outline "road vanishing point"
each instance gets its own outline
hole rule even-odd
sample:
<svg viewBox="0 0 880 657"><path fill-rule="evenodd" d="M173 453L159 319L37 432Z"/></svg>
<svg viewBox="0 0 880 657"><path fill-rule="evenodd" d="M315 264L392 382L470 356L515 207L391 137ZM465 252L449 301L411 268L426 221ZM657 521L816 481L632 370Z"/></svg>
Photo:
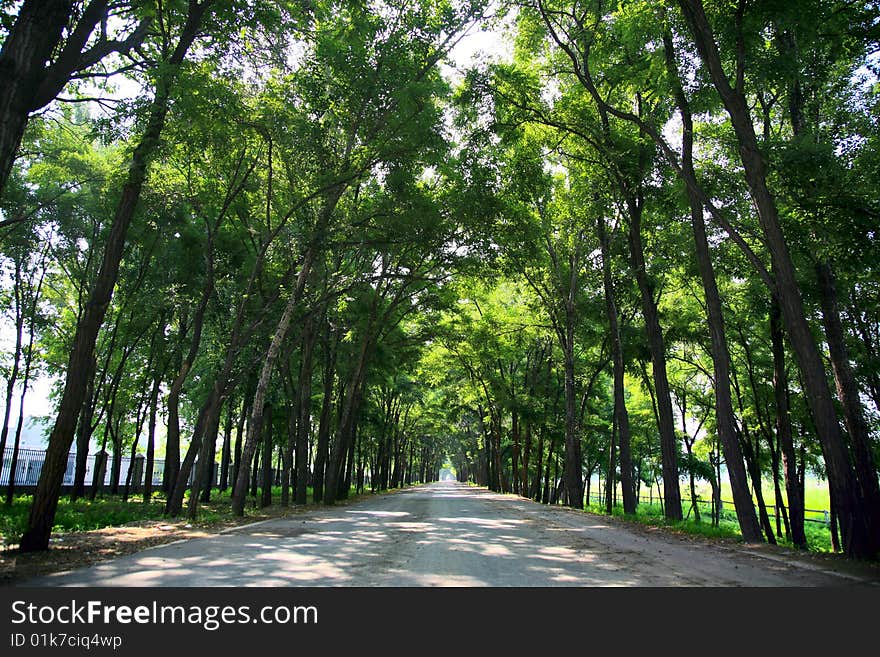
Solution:
<svg viewBox="0 0 880 657"><path fill-rule="evenodd" d="M756 547L716 543L630 525L604 517L499 494L455 482L441 482L363 498L341 506L311 508L299 514L238 527L214 536L172 543L76 570L21 583L26 586L140 586L144 587L245 586L471 587L624 586L829 586L877 585L873 578L836 571L817 562Z"/></svg>

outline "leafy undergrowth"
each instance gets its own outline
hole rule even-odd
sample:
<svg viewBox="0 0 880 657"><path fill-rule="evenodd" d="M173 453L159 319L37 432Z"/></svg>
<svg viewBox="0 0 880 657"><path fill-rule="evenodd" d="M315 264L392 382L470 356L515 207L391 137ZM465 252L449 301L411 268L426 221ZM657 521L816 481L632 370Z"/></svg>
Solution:
<svg viewBox="0 0 880 657"><path fill-rule="evenodd" d="M640 502L635 514L625 514L621 506L613 507L613 516L651 526L664 527L672 531L704 536L708 538L742 540L742 536L733 511L722 511L718 526L713 526L710 516L703 514L699 522L691 515L681 521L670 521L666 519L659 504ZM820 553L832 553L831 531L823 523L805 522L805 529L809 551ZM607 515L604 506L590 504L584 509L592 513ZM777 535L776 540L780 546L794 547L785 539L784 531L782 535ZM775 534L776 528L774 523L773 529Z"/></svg>

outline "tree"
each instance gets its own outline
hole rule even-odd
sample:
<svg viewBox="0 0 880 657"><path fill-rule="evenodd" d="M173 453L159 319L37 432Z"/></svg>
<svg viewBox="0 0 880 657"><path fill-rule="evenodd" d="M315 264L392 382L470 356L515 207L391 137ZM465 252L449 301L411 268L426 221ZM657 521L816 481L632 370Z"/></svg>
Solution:
<svg viewBox="0 0 880 657"><path fill-rule="evenodd" d="M90 363L95 341L113 292L127 232L134 215L151 159L158 144L167 111L176 71L197 36L201 21L210 4L210 0L199 1L191 0L183 27L174 50L167 53L167 66L160 74L145 130L137 147L133 152L128 175L105 248L101 265L84 314L78 326L67 370L67 378L56 421L49 440L49 445L28 521L28 527L21 539L20 548L23 552L47 549L67 458L91 367Z"/></svg>

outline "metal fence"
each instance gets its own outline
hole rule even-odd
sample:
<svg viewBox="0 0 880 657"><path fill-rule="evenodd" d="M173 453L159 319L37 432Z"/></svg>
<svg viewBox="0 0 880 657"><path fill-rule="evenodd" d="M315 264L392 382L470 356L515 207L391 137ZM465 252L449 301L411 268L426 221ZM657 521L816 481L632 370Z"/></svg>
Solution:
<svg viewBox="0 0 880 657"><path fill-rule="evenodd" d="M45 460L45 450L19 449L14 482L16 487L26 488L36 486ZM13 451L10 447L4 453L2 468L0 472L0 487L9 485ZM76 453L72 451L68 456L67 465L62 486L73 486L76 467ZM94 482L97 454L87 456L85 482L88 487ZM152 482L155 487L161 485L164 471L164 459L157 459L154 463ZM128 457L121 457L119 485L124 485L128 477L129 470L132 466L132 459ZM112 481L112 455L108 454L104 470L103 485L110 485ZM132 481L131 485L136 488L144 484L144 466L136 467L133 476L139 471L140 476L137 481ZM135 457L136 460L144 461L144 457Z"/></svg>

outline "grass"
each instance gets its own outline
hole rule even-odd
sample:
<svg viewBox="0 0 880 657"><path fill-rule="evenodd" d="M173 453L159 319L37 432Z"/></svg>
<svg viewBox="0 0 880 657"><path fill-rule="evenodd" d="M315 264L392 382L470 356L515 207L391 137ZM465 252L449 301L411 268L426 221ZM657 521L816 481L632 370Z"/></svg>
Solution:
<svg viewBox="0 0 880 657"><path fill-rule="evenodd" d="M696 522L692 514L682 522L672 523L664 519L659 502L651 503L646 499L650 493L643 487L636 516L624 516L622 507L615 507L613 515L618 515L644 524L669 527L677 531L713 537L742 539L732 502L732 494L727 476L722 476L721 495L724 507L718 527L712 527L709 510L712 493L710 483L698 480L695 486L700 503L701 522ZM814 522L809 520L825 520L822 511L830 508L829 494L827 481L808 476L804 489L806 513L805 530L809 551L828 553L832 552L830 527L822 522ZM775 494L772 481L766 480L762 482L762 491L774 533L777 534L774 514ZM691 505L689 486L683 479L681 486L683 511L686 515ZM591 493L591 504L585 508L591 512L605 514L605 507L596 500L595 493ZM784 538L784 524L782 535L775 535L779 544L791 546ZM783 502L787 504L784 487L782 488ZM620 491L618 482L618 504L621 504ZM595 492L595 479L592 486ZM653 494L656 500L656 489Z"/></svg>
<svg viewBox="0 0 880 657"><path fill-rule="evenodd" d="M663 514L660 504L641 501L638 506L634 515L624 513L621 505L613 507L612 515L650 526L660 526L688 534L697 534L712 538L743 540L734 511L729 505L722 510L718 526L713 526L708 507L701 508L701 520L697 523L692 513L681 521L668 521ZM809 550L815 552L832 552L830 529L824 523L805 522L805 530ZM584 509L590 512L605 515L605 505L591 504ZM784 531L782 536L776 536L779 545L794 547L785 541ZM689 498L682 500L685 514L690 507ZM775 521L771 517L771 522L775 531Z"/></svg>
<svg viewBox="0 0 880 657"><path fill-rule="evenodd" d="M807 513L805 517L812 517L818 519L823 517L821 511L830 509L830 496L827 481L812 477L806 479L804 490L805 500L805 508L815 512ZM775 494L772 482L765 479L762 483L762 493L766 505L775 505ZM707 482L697 481L696 486L697 494L703 499L711 499L711 487ZM733 500L729 482L726 477L722 477L721 494L723 500ZM681 491L684 504L685 497L689 498L689 490L683 482ZM787 505L787 497L783 484L782 491L783 500Z"/></svg>
<svg viewBox="0 0 880 657"><path fill-rule="evenodd" d="M87 531L123 525L132 522L144 520L156 520L162 518L165 505L165 495L155 491L149 503L144 503L142 495L130 496L129 501L122 501L121 495L99 495L94 501L84 497L72 503L68 497L62 497L59 502L52 530L53 534L78 531ZM26 526L32 500L32 495L19 495L14 497L12 505L0 504L0 539L6 544L17 543ZM231 489L221 492L212 490L210 503L200 503L197 524L201 526L207 526L233 518L231 510ZM259 508L257 499L249 497L245 512L261 513L266 510ZM273 504L277 504L281 496L281 487L273 487L272 496ZM312 488L307 489L308 499L312 499ZM186 517L186 498L182 517ZM353 487L350 492L350 497L356 496Z"/></svg>
<svg viewBox="0 0 880 657"><path fill-rule="evenodd" d="M154 498L147 505L140 499L123 502L120 496L98 497L93 501L86 498L72 502L67 498L63 498L59 501L52 532L88 531L110 526L116 526L139 520L161 518L164 507L164 499ZM30 495L15 496L12 506L3 505L0 509L0 534L7 542L16 542L25 529L32 500Z"/></svg>

